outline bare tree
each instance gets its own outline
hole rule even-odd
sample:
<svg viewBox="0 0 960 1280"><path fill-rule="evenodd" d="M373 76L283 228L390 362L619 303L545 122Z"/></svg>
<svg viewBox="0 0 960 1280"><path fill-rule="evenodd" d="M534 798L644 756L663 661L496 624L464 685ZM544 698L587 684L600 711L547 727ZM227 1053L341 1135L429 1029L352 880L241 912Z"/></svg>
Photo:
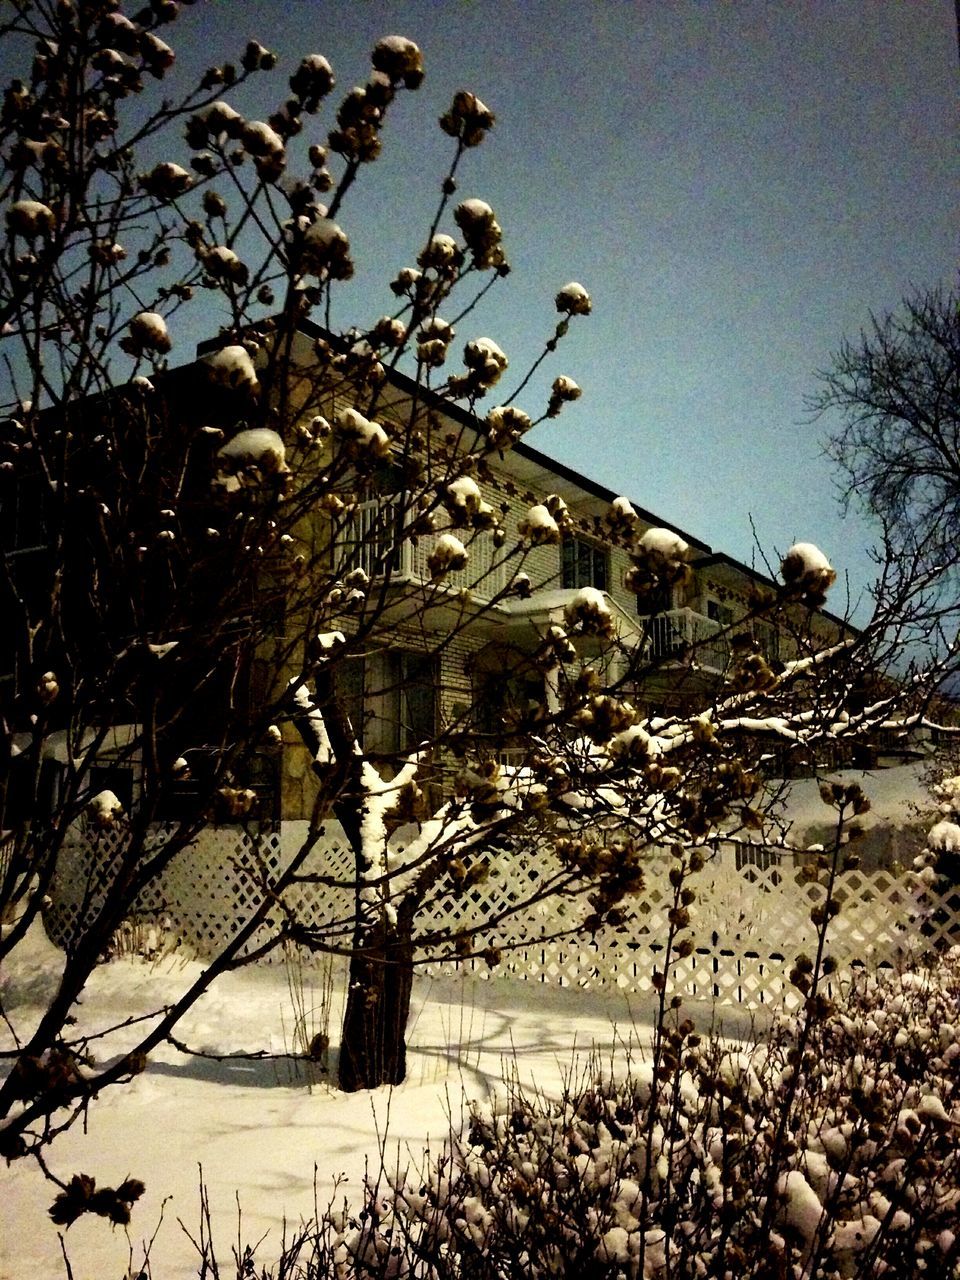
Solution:
<svg viewBox="0 0 960 1280"><path fill-rule="evenodd" d="M960 299L955 291L938 288L913 292L896 310L873 319L856 341L845 341L820 376L821 388L811 405L818 414L836 411L840 418L827 447L840 468L845 501L859 506L882 524L889 549L908 555L919 554L930 566L940 566L948 576L956 567L960 508Z"/></svg>
<svg viewBox="0 0 960 1280"><path fill-rule="evenodd" d="M455 329L508 270L499 221L482 200L454 201L460 165L495 122L476 95L460 91L440 121L453 153L416 261L390 281L391 311L362 333L336 326L337 286L354 270L343 210L361 193L394 97L422 82L421 50L399 36L378 43L369 80L342 98L325 146L310 146L301 179L293 176L300 132L334 90L333 70L320 54L304 57L267 120L245 119L221 95L274 69L275 56L255 42L185 95L150 105L175 56L158 32L176 18L177 5L159 0L131 19L113 4L14 2L0 34L9 48L32 51L28 72L7 87L0 124L5 218L0 307L9 395L2 441L6 673L2 688L5 838L0 887L0 960L22 947L83 831L111 845L67 943L59 985L38 1025L22 1029L5 1013L14 1067L0 1087L0 1152L8 1158L37 1154L107 1086L131 1078L217 976L287 941L349 958L351 977L340 1056L340 1083L351 1089L402 1079L412 967L428 956L499 958L487 924L442 937L429 925L429 903L477 884L494 847L549 867L493 923L557 896L583 903L556 931L600 928L641 881L644 850L671 843L695 863L710 832L758 824L759 758L774 741L797 751L869 734L913 700L920 715L935 672L852 698L863 671L881 672L895 644L884 609L924 581L906 574L882 588L877 622L861 630L815 623L834 572L817 548L802 543L783 560L782 579L750 611L794 635L789 661L775 661L738 629L726 686L699 692L695 711L655 717L635 701L655 658L648 634L621 636L601 591L573 591L526 658L546 696L509 723L485 729L473 693L413 744L372 742L355 695L358 664L391 647L402 617L423 661L441 656L492 607L538 588L535 551L562 538L570 516L557 494L529 504L515 530L483 495L490 469L532 427L580 395L575 381L559 374L538 417L513 404L530 377L481 417L480 403L505 375L508 359L491 338L472 339L450 372ZM315 786L306 837L280 870L263 874L263 899L173 1006L158 1010L123 1059L95 1067L71 1011L119 925L209 824L228 819L254 832L274 815L259 781L300 739L308 750ZM653 596L686 573L687 548L664 531L641 531L628 503L613 504L604 534L631 552L633 590ZM288 890L306 884L351 890L353 907L321 930L289 908ZM575 283L559 289L538 366L591 307L587 291ZM313 857L333 819L353 850L353 874L337 881ZM195 363L168 369L171 345L210 328L210 305L220 309L221 333ZM137 767L136 795L124 803L101 776L103 758ZM411 549L425 562L413 581L402 570ZM379 676L382 695L410 672ZM106 1210L123 1216L120 1188ZM60 763L52 796L47 761Z"/></svg>

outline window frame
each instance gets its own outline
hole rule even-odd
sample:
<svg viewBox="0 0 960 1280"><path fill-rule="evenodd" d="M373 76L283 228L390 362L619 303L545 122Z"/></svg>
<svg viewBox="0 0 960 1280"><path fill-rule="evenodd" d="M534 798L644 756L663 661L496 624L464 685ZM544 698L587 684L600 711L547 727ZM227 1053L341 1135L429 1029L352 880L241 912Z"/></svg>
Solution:
<svg viewBox="0 0 960 1280"><path fill-rule="evenodd" d="M561 560L560 571L561 583L563 590L577 590L589 587L609 593L610 573L610 562L609 549L576 534L565 534L562 539L560 556Z"/></svg>

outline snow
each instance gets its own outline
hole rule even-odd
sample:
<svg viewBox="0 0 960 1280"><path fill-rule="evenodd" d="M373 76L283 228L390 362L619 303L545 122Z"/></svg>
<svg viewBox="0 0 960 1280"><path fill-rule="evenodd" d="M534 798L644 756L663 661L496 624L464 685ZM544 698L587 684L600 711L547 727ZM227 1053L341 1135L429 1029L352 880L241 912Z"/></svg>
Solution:
<svg viewBox="0 0 960 1280"><path fill-rule="evenodd" d="M264 426L252 426L248 431L240 431L216 453L225 470L235 471L242 467L258 466L265 475L277 475L286 470L283 442L279 435Z"/></svg>
<svg viewBox="0 0 960 1280"><path fill-rule="evenodd" d="M7 210L6 218L10 230L27 238L31 238L52 232L56 225L56 218L49 206L38 201L30 200L22 200L13 203Z"/></svg>
<svg viewBox="0 0 960 1280"><path fill-rule="evenodd" d="M575 281L567 284L558 291L555 300L556 309L560 312L572 315L588 315L592 308L592 302L589 294L582 284Z"/></svg>
<svg viewBox="0 0 960 1280"><path fill-rule="evenodd" d="M630 502L626 497L621 496L614 499L610 507L611 513L614 518L625 521L632 522L638 518L635 510Z"/></svg>
<svg viewBox="0 0 960 1280"><path fill-rule="evenodd" d="M154 1052L143 1074L91 1104L88 1126L77 1125L57 1141L50 1159L57 1174L89 1173L101 1185L116 1185L128 1176L143 1178L147 1192L134 1209L130 1238L93 1215L79 1219L65 1235L76 1277L127 1275L130 1243L139 1266L143 1242L164 1219L151 1256L152 1275L181 1280L197 1276L196 1253L176 1221L197 1232L199 1168L208 1189L222 1265L236 1236L238 1199L246 1240L268 1235L258 1254L265 1262L278 1255L283 1224L314 1216L314 1177L321 1209L343 1175L339 1195L360 1203L366 1161L376 1168L381 1139L389 1166L419 1163L428 1140L436 1150L460 1121L465 1099L497 1096L511 1071L556 1097L566 1072L584 1068L592 1051L625 1064L630 1044L646 1043L651 1004L642 1006L619 993L560 991L545 985L418 977L409 1026L408 1077L400 1087L346 1095L334 1089L318 1066L292 1059L294 1012L284 964L229 973L205 996L179 1029L181 1041L213 1055L264 1049L278 1058L219 1060L185 1055L168 1046ZM0 1277L64 1275L57 1232L46 1216L55 1191L26 1160L3 1168L0 1198ZM79 1010L85 1026L99 1029L173 1000L200 972L195 961L168 955L151 963L128 957L97 967ZM26 951L5 965L2 990L5 1008L15 1008L22 1027L50 996L61 966L61 955L36 929ZM320 1020L321 973L304 970L304 997L308 1018ZM119 1029L97 1048L102 1059L131 1046L136 1028ZM338 1026L347 975L337 971L330 1029Z"/></svg>
<svg viewBox="0 0 960 1280"><path fill-rule="evenodd" d="M783 1203L783 1220L800 1235L806 1243L813 1242L824 1210L816 1193L799 1170L791 1170L779 1178L776 1192Z"/></svg>
<svg viewBox="0 0 960 1280"><path fill-rule="evenodd" d="M419 46L409 38L397 35L392 35L380 39L375 46L370 59L376 71L383 73L392 81L403 81L407 88L415 90L423 80L423 58Z"/></svg>
<svg viewBox="0 0 960 1280"><path fill-rule="evenodd" d="M329 82L331 89L333 85L333 71L329 60L323 55L315 53L304 56L300 65L313 77Z"/></svg>
<svg viewBox="0 0 960 1280"><path fill-rule="evenodd" d="M432 577L438 577L448 572L464 568L468 560L468 553L463 543L454 535L450 533L443 533L437 539L427 561Z"/></svg>
<svg viewBox="0 0 960 1280"><path fill-rule="evenodd" d="M244 126L242 132L242 140L249 151L256 156L276 156L283 155L285 150L283 141L279 134L267 123L259 121L249 121Z"/></svg>
<svg viewBox="0 0 960 1280"><path fill-rule="evenodd" d="M163 69L167 69L172 66L175 60L175 55L171 46L151 32L143 32L140 38L140 50L146 62L153 66Z"/></svg>
<svg viewBox="0 0 960 1280"><path fill-rule="evenodd" d="M579 398L582 394L582 390L578 383L571 377L567 375L560 375L554 379L552 386L552 390L554 394L565 400L574 400Z"/></svg>
<svg viewBox="0 0 960 1280"><path fill-rule="evenodd" d="M831 567L825 555L815 544L804 542L793 544L784 557L784 562L794 559L804 572L816 572L831 571Z"/></svg>
<svg viewBox="0 0 960 1280"><path fill-rule="evenodd" d="M781 575L788 586L799 587L809 592L814 599L818 601L836 580L836 573L825 555L816 545L806 542L798 542L791 547L781 561Z"/></svg>
<svg viewBox="0 0 960 1280"><path fill-rule="evenodd" d="M217 100L197 114L209 131L215 135L237 131L242 123L244 117L224 100Z"/></svg>
<svg viewBox="0 0 960 1280"><path fill-rule="evenodd" d="M941 1099L936 1094L927 1094L922 1097L916 1108L917 1114L924 1121L935 1124L951 1124L951 1119Z"/></svg>
<svg viewBox="0 0 960 1280"><path fill-rule="evenodd" d="M421 265L437 268L450 265L456 262L460 254L459 246L452 237L444 233L437 233L431 239L421 254L419 260Z"/></svg>
<svg viewBox="0 0 960 1280"><path fill-rule="evenodd" d="M927 838L927 845L932 850L947 852L955 852L960 851L960 826L952 822L944 820L936 824L930 831Z"/></svg>
<svg viewBox="0 0 960 1280"><path fill-rule="evenodd" d="M644 551L658 554L668 561L679 561L685 559L689 551L689 547L685 540L671 530L655 527L645 531L639 541L640 548Z"/></svg>
<svg viewBox="0 0 960 1280"><path fill-rule="evenodd" d="M336 426L341 437L354 451L367 452L374 458L384 457L389 453L390 439L387 433L379 423L368 419L356 409L348 406L339 412L336 419Z"/></svg>
<svg viewBox="0 0 960 1280"><path fill-rule="evenodd" d="M226 246L216 245L206 250L203 255L203 263L204 267L210 275L219 278L239 279L246 276L246 269L235 251Z"/></svg>
<svg viewBox="0 0 960 1280"><path fill-rule="evenodd" d="M183 194L193 185L192 175L184 168L176 163L167 161L156 165L143 180L143 185L150 193L165 199L170 199Z"/></svg>
<svg viewBox="0 0 960 1280"><path fill-rule="evenodd" d="M317 764L328 764L333 758L333 752L323 715L305 684L299 683L293 692L293 702L305 714L313 730L316 744L314 759ZM300 677L295 677L290 684L296 684ZM324 648L331 647L320 645Z"/></svg>
<svg viewBox="0 0 960 1280"><path fill-rule="evenodd" d="M481 501L481 492L476 482L470 476L461 476L446 487L446 493L453 506L468 511L477 509Z"/></svg>
<svg viewBox="0 0 960 1280"><path fill-rule="evenodd" d="M129 325L130 335L139 348L163 353L169 351L172 345L165 320L159 313L145 311L139 313L132 318Z"/></svg>
<svg viewBox="0 0 960 1280"><path fill-rule="evenodd" d="M244 346L235 344L226 346L215 352L203 357L200 363L204 365L208 375L213 383L239 389L243 388L253 391L259 386L251 356Z"/></svg>
<svg viewBox="0 0 960 1280"><path fill-rule="evenodd" d="M478 198L469 198L458 205L454 215L455 219L462 228L466 224L489 223L494 219L494 211L488 203Z"/></svg>
<svg viewBox="0 0 960 1280"><path fill-rule="evenodd" d="M534 543L560 540L559 527L551 514L543 504L535 504L528 509L524 519L519 526L520 533Z"/></svg>
<svg viewBox="0 0 960 1280"><path fill-rule="evenodd" d="M436 340L447 345L455 335L455 330L451 323L438 316L433 316L425 320L418 332L418 337L423 340Z"/></svg>
<svg viewBox="0 0 960 1280"><path fill-rule="evenodd" d="M602 591L591 587L585 587L576 591L564 608L564 620L569 627L578 626L584 634L609 635L613 628L613 619L608 599Z"/></svg>
<svg viewBox="0 0 960 1280"><path fill-rule="evenodd" d="M492 408L488 413L485 420L488 435L491 445L498 448L516 442L531 426L531 419L523 410L511 405L500 405Z"/></svg>
<svg viewBox="0 0 960 1280"><path fill-rule="evenodd" d="M464 352L464 364L473 371L483 386L488 388L494 385L508 366L508 358L495 341L486 337L480 337L467 343Z"/></svg>
<svg viewBox="0 0 960 1280"><path fill-rule="evenodd" d="M167 656L178 647L179 642L174 640L160 643L148 643L146 647L151 654L161 659Z"/></svg>
<svg viewBox="0 0 960 1280"><path fill-rule="evenodd" d="M105 789L94 796L90 801L88 807L88 812L93 825L100 829L106 829L114 826L123 813L123 806L113 791Z"/></svg>
<svg viewBox="0 0 960 1280"><path fill-rule="evenodd" d="M312 222L307 230L305 238L314 249L328 251L337 245L348 246L348 238L340 226L330 218L322 217Z"/></svg>

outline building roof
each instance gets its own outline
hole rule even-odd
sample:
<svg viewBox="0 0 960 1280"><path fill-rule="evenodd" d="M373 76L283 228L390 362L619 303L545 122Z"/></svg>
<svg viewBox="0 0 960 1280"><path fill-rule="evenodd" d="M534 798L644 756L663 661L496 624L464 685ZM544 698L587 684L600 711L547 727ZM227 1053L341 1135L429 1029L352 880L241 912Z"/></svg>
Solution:
<svg viewBox="0 0 960 1280"><path fill-rule="evenodd" d="M516 478L538 489L557 492L572 511L581 514L603 514L616 498L623 496L521 440L510 447L511 471ZM667 529L683 538L694 554L691 561L693 568L726 567L768 589L777 590L779 585L769 576L721 551L717 551L701 539L631 500L631 505L641 521L648 525ZM482 434L481 424L476 415L454 402L442 399L400 370L389 369L389 382L402 394L435 401L437 407L454 422L478 434ZM334 346L343 346L347 340L309 319L302 319L297 326L304 336L313 340L322 339ZM197 355L205 354L220 345L221 339L212 338L198 344ZM847 620L822 608L819 613L843 627L855 630ZM595 502L597 510L590 510Z"/></svg>

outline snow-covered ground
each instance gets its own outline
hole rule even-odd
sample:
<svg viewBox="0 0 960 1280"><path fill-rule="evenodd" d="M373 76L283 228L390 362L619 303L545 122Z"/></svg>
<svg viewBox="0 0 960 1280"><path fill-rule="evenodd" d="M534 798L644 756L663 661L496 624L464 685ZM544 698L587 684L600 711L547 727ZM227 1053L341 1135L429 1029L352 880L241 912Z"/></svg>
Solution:
<svg viewBox="0 0 960 1280"><path fill-rule="evenodd" d="M173 1280L196 1275L197 1252L176 1220L198 1233L200 1167L208 1190L218 1254L228 1263L237 1232L237 1204L242 1210L244 1243L265 1238L257 1257L266 1263L278 1254L285 1220L294 1225L326 1206L339 1182L338 1200L361 1201L365 1165L379 1169L381 1148L389 1165L418 1163L428 1142L436 1149L462 1118L465 1100L486 1098L514 1075L548 1093L558 1092L564 1079L586 1069L594 1053L606 1069L624 1070L646 1053L653 1019L652 997L609 991L581 991L507 979L418 979L410 1018L408 1080L396 1089L344 1096L317 1071L312 1083L291 1057L297 1011L283 964L249 969L224 977L182 1023L177 1035L191 1047L211 1056L261 1050L277 1057L226 1060L186 1055L169 1046L153 1055L145 1072L130 1084L109 1090L91 1106L86 1127L80 1124L56 1141L49 1162L60 1177L87 1172L101 1185L115 1186L128 1176L141 1178L148 1189L134 1209L129 1236L91 1214L78 1220L65 1235L75 1280L137 1276L147 1238L164 1218L151 1249L151 1277ZM0 1280L67 1275L57 1233L46 1214L55 1192L29 1160L0 1169ZM195 962L172 956L154 963L128 957L100 966L83 997L80 1018L87 1032L115 1025L172 1001L195 974ZM0 976L3 1007L22 1038L45 1003L59 970L60 956L38 929ZM911 816L908 801L923 795L915 766L870 777L857 776L874 801L872 820L886 819L896 836ZM814 782L795 784L790 811L798 826L820 820L823 809ZM308 1032L319 1029L320 975L305 969L303 976ZM136 1043L129 1026L92 1046L104 1060ZM736 1038L747 1034L750 1016L726 1007L718 1011L724 1033ZM341 978L331 1000L330 1029L336 1040L343 995ZM705 1005L685 1012L706 1028L714 1011ZM10 1048L9 1032L0 1026L0 1045Z"/></svg>
<svg viewBox="0 0 960 1280"><path fill-rule="evenodd" d="M653 1013L650 998L555 988L533 983L425 978L417 981L409 1031L408 1080L398 1088L345 1096L329 1086L321 1074L312 1085L289 1059L215 1061L166 1049L153 1055L145 1072L130 1084L109 1090L89 1109L89 1118L56 1141L49 1164L63 1178L82 1171L111 1187L131 1175L146 1182L146 1194L134 1208L130 1236L91 1215L79 1219L65 1235L76 1280L125 1277L132 1262L136 1276L146 1239L164 1219L151 1251L152 1276L172 1280L196 1274L196 1252L176 1220L198 1232L199 1165L209 1192L218 1251L228 1262L237 1231L237 1202L242 1207L244 1240L254 1242L268 1233L258 1256L266 1262L278 1253L284 1218L292 1224L315 1213L314 1184L322 1208L343 1176L339 1198L361 1199L365 1162L378 1169L382 1143L389 1163L419 1161L427 1141L436 1148L462 1116L464 1099L490 1096L509 1073L548 1092L558 1091L565 1076L585 1068L593 1052L616 1070L643 1056ZM284 966L277 964L226 975L182 1023L179 1034L191 1047L213 1055L263 1049L281 1055L293 1047L294 1006ZM28 1160L0 1170L0 1280L66 1275L58 1235L46 1214L55 1192ZM170 1000L185 984L195 964L174 957L153 963L128 957L100 966L82 1000L82 1024L91 1030L115 1024ZM4 1007L22 1030L38 1012L59 965L58 953L37 933L28 954L19 955L1 977ZM95 1046L104 1059L133 1043L129 1027ZM319 976L304 973L307 1008L321 1001ZM747 1023L733 1011L724 1011L725 1028L738 1035ZM331 1030L336 1038L343 985L334 991ZM704 1006L698 1016L708 1024L712 1011Z"/></svg>

